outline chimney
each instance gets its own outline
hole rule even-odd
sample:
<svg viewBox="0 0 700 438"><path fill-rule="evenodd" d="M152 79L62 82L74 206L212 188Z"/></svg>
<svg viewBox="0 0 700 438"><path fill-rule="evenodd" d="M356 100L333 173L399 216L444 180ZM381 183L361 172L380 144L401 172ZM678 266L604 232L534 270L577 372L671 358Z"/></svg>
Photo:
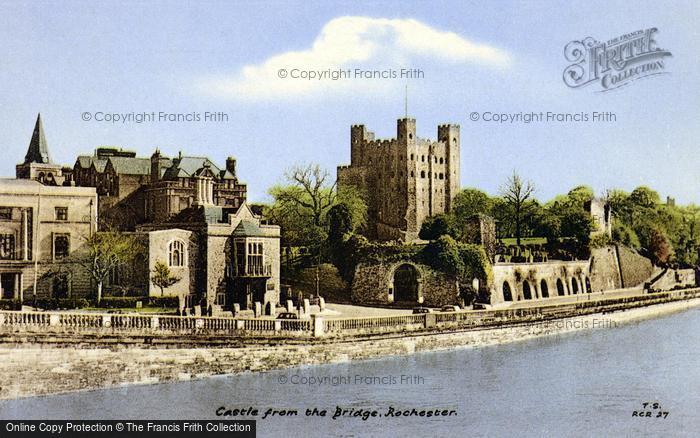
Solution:
<svg viewBox="0 0 700 438"><path fill-rule="evenodd" d="M230 156L226 159L226 170L232 174L234 176L236 176L236 160L234 157Z"/></svg>

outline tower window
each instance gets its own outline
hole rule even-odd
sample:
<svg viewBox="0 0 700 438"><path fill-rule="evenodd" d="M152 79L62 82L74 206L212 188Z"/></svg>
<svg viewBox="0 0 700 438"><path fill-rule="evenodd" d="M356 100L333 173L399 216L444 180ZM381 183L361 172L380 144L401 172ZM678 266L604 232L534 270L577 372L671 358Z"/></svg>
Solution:
<svg viewBox="0 0 700 438"><path fill-rule="evenodd" d="M421 178L425 178L425 171L421 171Z"/></svg>
<svg viewBox="0 0 700 438"><path fill-rule="evenodd" d="M68 217L68 208L66 207L55 207L55 220L60 221L67 221Z"/></svg>

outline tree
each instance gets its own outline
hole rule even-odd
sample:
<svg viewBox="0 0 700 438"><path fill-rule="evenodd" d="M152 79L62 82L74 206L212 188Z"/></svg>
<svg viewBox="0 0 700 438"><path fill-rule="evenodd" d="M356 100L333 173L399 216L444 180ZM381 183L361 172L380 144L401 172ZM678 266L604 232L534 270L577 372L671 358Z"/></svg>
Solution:
<svg viewBox="0 0 700 438"><path fill-rule="evenodd" d="M425 240L435 240L444 235L454 236L455 232L452 218L448 215L441 214L429 217L423 221L419 234L419 238Z"/></svg>
<svg viewBox="0 0 700 438"><path fill-rule="evenodd" d="M651 232L649 247L649 253L653 262L657 265L666 265L673 255L673 250L668 238L662 230L654 229Z"/></svg>
<svg viewBox="0 0 700 438"><path fill-rule="evenodd" d="M141 253L143 248L138 241L129 235L113 231L100 232L95 233L85 238L84 252L80 258L79 263L87 269L97 284L96 299L98 305L101 301L103 284L108 275L116 269L132 261L137 255Z"/></svg>
<svg viewBox="0 0 700 438"><path fill-rule="evenodd" d="M155 286L159 288L161 292L161 296L165 295L164 294L164 289L173 285L179 282L181 278L172 274L167 264L159 260L155 264L154 268L152 272L151 281Z"/></svg>
<svg viewBox="0 0 700 438"><path fill-rule="evenodd" d="M529 181L523 181L521 177L514 171L508 179L505 185L501 187L501 193L507 204L513 209L513 217L515 224L515 232L516 242L519 247L522 233L522 226L523 216L532 205L526 201L530 200L535 190L534 185Z"/></svg>

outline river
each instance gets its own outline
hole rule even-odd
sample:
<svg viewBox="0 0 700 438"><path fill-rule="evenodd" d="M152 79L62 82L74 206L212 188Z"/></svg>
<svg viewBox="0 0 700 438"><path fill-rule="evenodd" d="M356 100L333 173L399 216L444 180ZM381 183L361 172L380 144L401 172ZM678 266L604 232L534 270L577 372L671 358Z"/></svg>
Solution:
<svg viewBox="0 0 700 438"><path fill-rule="evenodd" d="M325 436L484 436L697 436L700 425L700 307L682 312L608 329L588 330L489 347L426 353L359 362L303 367L257 374L247 374L149 386L136 386L0 402L0 419L257 419L258 436L320 437ZM258 416L217 417L219 408L257 408ZM377 411L378 417L343 417L331 419L337 409ZM268 409L297 411L298 415L263 417ZM416 409L417 416L400 417L386 416L391 406L395 412ZM437 411L447 416L420 416L420 411ZM306 410L315 408L326 416L306 416Z"/></svg>

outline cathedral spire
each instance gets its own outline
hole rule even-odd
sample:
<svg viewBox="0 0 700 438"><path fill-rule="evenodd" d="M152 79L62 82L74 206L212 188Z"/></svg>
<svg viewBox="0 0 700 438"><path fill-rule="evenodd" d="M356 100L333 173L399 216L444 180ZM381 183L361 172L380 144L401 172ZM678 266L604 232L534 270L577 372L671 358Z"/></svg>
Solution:
<svg viewBox="0 0 700 438"><path fill-rule="evenodd" d="M24 163L37 163L48 164L51 162L48 151L48 147L44 132L40 113L39 113L25 159Z"/></svg>

